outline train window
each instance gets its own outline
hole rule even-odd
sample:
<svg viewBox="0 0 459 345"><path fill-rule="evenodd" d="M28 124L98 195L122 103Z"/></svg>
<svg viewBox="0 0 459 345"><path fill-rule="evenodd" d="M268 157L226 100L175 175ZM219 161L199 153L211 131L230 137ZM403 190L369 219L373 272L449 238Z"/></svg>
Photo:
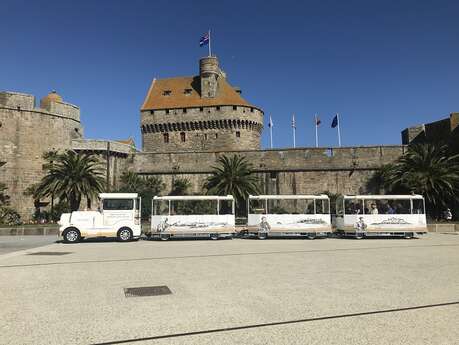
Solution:
<svg viewBox="0 0 459 345"><path fill-rule="evenodd" d="M154 203L154 214L157 215L169 215L169 201L165 200L155 200Z"/></svg>
<svg viewBox="0 0 459 345"><path fill-rule="evenodd" d="M171 215L217 215L217 200L171 200Z"/></svg>
<svg viewBox="0 0 459 345"><path fill-rule="evenodd" d="M132 210L134 207L134 200L130 199L104 199L103 202L103 210Z"/></svg>
<svg viewBox="0 0 459 345"><path fill-rule="evenodd" d="M219 213L220 215L233 214L232 205L232 201L230 200L220 200L219 203Z"/></svg>
<svg viewBox="0 0 459 345"><path fill-rule="evenodd" d="M315 203L316 214L328 214L330 213L329 206L329 200L323 199L317 199L316 198Z"/></svg>
<svg viewBox="0 0 459 345"><path fill-rule="evenodd" d="M264 214L266 213L265 204L265 200L252 199L251 201L250 199L249 209L249 213L254 214Z"/></svg>
<svg viewBox="0 0 459 345"><path fill-rule="evenodd" d="M412 200L413 204L413 208L412 213L415 214L425 214L424 205L424 203L422 199L414 199Z"/></svg>
<svg viewBox="0 0 459 345"><path fill-rule="evenodd" d="M346 214L363 214L363 202L362 200L354 199L345 199L345 206L344 204Z"/></svg>

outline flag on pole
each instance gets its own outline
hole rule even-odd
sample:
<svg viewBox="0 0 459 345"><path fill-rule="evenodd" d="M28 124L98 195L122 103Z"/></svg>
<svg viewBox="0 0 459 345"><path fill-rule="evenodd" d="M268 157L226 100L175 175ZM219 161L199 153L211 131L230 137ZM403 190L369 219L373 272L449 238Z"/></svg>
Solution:
<svg viewBox="0 0 459 345"><path fill-rule="evenodd" d="M203 36L202 36L199 43L200 47L204 46L205 45L209 44L210 36L209 37L209 32L208 32Z"/></svg>
<svg viewBox="0 0 459 345"><path fill-rule="evenodd" d="M332 121L331 128L334 128L338 126L339 124L338 115L335 115L335 116Z"/></svg>
<svg viewBox="0 0 459 345"><path fill-rule="evenodd" d="M292 128L294 128L295 130L296 126L295 116L293 113L292 118Z"/></svg>
<svg viewBox="0 0 459 345"><path fill-rule="evenodd" d="M316 113L315 116L315 143L317 148L319 146L318 135L318 126L320 125L321 121L318 115Z"/></svg>
<svg viewBox="0 0 459 345"><path fill-rule="evenodd" d="M273 122L271 116L270 116L268 125L270 129L271 128L273 127Z"/></svg>
<svg viewBox="0 0 459 345"><path fill-rule="evenodd" d="M339 114L337 113L333 119L332 122L331 127L333 128L337 127L338 141L339 147L341 147L341 136L340 125Z"/></svg>
<svg viewBox="0 0 459 345"><path fill-rule="evenodd" d="M316 115L315 118L315 125L317 126L321 124L321 120L320 120L319 116Z"/></svg>

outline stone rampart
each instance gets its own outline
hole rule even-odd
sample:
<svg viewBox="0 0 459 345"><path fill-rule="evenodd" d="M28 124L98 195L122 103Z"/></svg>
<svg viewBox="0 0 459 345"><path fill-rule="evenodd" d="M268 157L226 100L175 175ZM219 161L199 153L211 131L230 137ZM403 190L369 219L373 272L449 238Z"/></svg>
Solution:
<svg viewBox="0 0 459 345"><path fill-rule="evenodd" d="M319 193L325 191L354 194L358 193L377 192L371 184L373 175L382 165L392 162L402 155L406 151L406 146L363 146L359 147L331 148L307 148L264 150L240 151L160 153L136 153L132 158L132 164L127 168L141 175L160 175L169 189L175 177L186 177L193 183L192 192L200 192L205 179L211 172L219 156L238 154L247 158L258 175L265 193L272 194L296 194Z"/></svg>

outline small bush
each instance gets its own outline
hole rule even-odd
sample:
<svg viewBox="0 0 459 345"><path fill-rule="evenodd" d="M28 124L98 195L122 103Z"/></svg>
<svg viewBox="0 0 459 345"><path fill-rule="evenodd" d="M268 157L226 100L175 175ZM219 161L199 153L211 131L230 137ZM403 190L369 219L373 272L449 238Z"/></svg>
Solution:
<svg viewBox="0 0 459 345"><path fill-rule="evenodd" d="M0 207L0 224L11 225L20 225L21 221L19 213L17 212L13 209L6 207Z"/></svg>

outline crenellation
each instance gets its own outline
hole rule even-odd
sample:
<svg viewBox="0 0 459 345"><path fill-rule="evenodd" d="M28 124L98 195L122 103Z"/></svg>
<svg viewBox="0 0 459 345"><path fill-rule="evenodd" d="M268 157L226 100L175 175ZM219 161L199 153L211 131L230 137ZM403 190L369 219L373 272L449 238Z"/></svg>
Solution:
<svg viewBox="0 0 459 345"><path fill-rule="evenodd" d="M22 93L14 92L0 92L0 106L20 110L33 110L35 107L35 97L32 95Z"/></svg>

